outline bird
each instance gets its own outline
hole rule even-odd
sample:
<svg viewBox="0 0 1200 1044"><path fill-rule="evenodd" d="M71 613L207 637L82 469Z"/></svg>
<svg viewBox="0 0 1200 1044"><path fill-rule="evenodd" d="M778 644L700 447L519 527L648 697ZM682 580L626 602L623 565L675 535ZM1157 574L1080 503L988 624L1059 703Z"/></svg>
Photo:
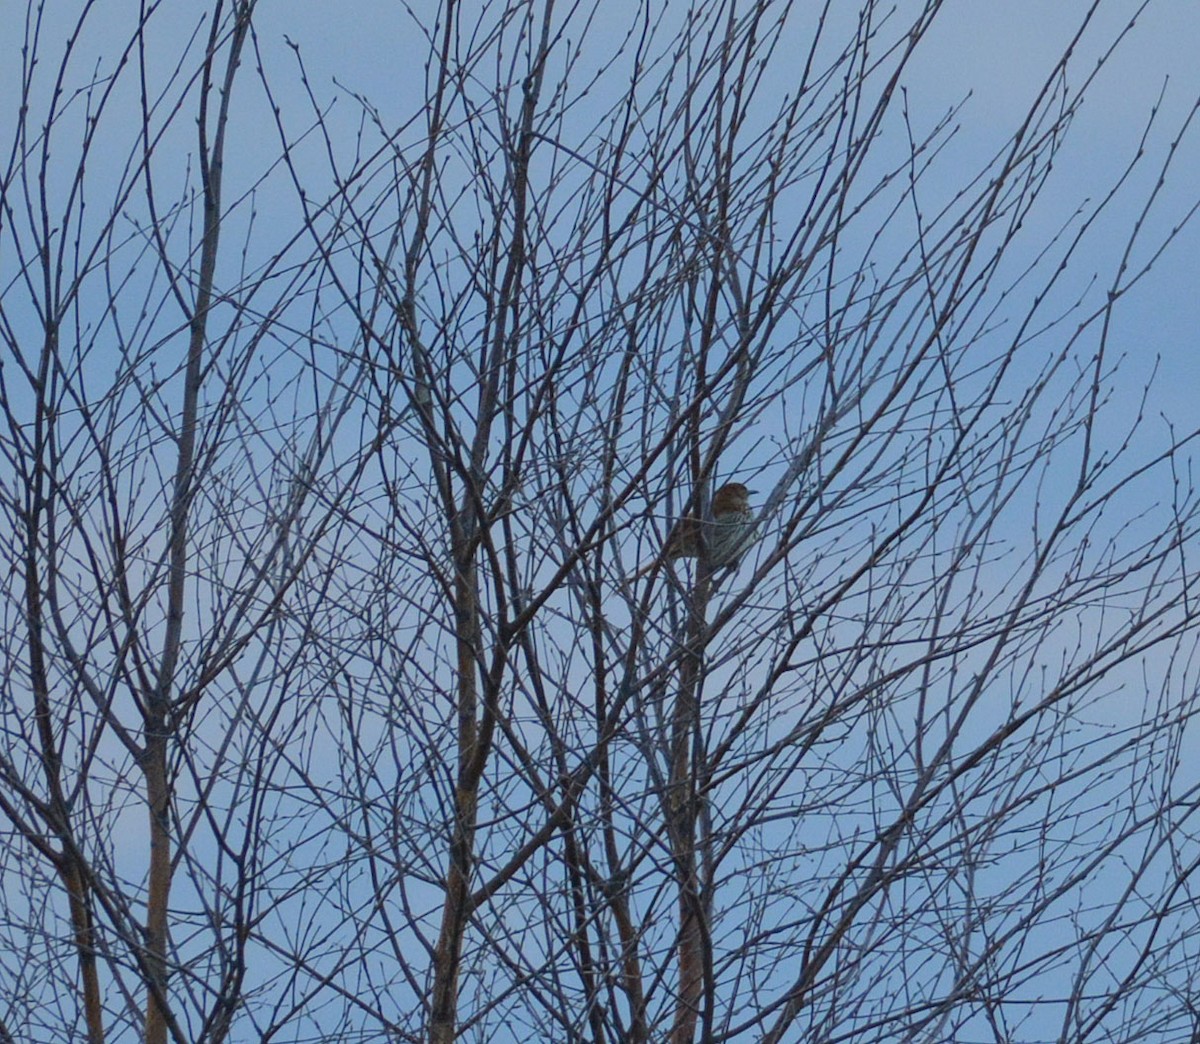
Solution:
<svg viewBox="0 0 1200 1044"><path fill-rule="evenodd" d="M669 560L700 557L702 537L707 552L709 564L713 568L736 564L754 537L753 514L749 505L749 495L753 492L740 482L730 482L717 489L710 504L709 516L702 526L694 516L686 516L678 522L669 535L664 546L664 555ZM657 562L652 562L635 575L640 576L651 570Z"/></svg>

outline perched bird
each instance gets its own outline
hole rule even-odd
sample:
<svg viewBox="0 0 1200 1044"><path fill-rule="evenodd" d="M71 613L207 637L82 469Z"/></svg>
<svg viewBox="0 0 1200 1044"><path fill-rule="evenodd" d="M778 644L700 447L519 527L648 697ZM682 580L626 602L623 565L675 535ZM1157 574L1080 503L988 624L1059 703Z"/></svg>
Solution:
<svg viewBox="0 0 1200 1044"><path fill-rule="evenodd" d="M668 536L664 550L665 557L671 560L700 557L702 536L711 567L716 568L735 564L754 538L753 514L747 501L751 491L742 483L732 482L720 487L713 496L708 517L702 526L694 516L687 516L679 521ZM635 575L641 576L655 566L653 562Z"/></svg>

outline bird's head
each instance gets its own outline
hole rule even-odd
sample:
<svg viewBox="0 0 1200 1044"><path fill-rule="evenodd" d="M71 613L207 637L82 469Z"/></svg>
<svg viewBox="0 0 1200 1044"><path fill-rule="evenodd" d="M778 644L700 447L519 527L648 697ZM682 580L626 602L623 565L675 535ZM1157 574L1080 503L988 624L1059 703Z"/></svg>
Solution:
<svg viewBox="0 0 1200 1044"><path fill-rule="evenodd" d="M753 491L748 489L744 484L737 482L731 482L722 486L715 492L712 503L712 513L716 515L747 510L749 496Z"/></svg>

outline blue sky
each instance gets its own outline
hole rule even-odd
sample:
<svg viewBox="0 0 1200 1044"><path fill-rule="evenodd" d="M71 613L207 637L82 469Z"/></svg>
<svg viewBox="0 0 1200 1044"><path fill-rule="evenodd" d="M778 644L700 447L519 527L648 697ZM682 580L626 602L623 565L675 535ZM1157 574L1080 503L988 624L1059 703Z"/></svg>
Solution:
<svg viewBox="0 0 1200 1044"><path fill-rule="evenodd" d="M1200 4L1165 0L1143 16L1099 77L1059 160L1060 176L1049 183L1024 233L1033 248L1069 219L1077 206L1106 192L1133 157L1152 109L1162 96L1161 111L1147 141L1145 161L1112 206L1086 252L1074 258L1060 294L1066 299L1098 277L1100 299L1170 144L1200 92ZM923 205L936 210L939 192L950 195L1006 141L1088 5L1074 0L951 0L903 79L915 128L928 130L950 107L964 103L940 169L921 185ZM256 18L259 53L245 56L248 68L261 56L291 132L298 133L311 121L288 39L300 48L317 106L329 109L338 162L349 167L361 110L352 91L376 106L386 127L394 127L419 110L427 47L412 16L436 9L433 3L346 2L262 0ZM1200 303L1195 277L1200 268L1200 226L1189 226L1119 309L1109 351L1127 357L1117 391L1128 413L1137 403L1145 380L1161 358L1148 413L1147 438L1162 440L1171 421L1184 430L1195 425L1195 400L1200 371L1196 358ZM266 99L246 67L236 107L226 203L248 188L279 151L273 117ZM1184 143L1145 231L1149 245L1183 218L1196 197L1200 150L1195 133ZM81 83L97 55L110 62L126 39L137 4L112 0L95 8L73 73ZM160 147L157 185L167 199L194 162L194 129L189 116L176 124ZM1130 2L1106 4L1103 18L1085 38L1067 77L1075 85L1093 68L1100 47L1138 8ZM262 250L270 250L295 228L296 202L287 188L255 203L265 231ZM196 24L195 4L175 3L156 23L164 78L172 56ZM89 173L96 212L103 206L103 185L119 178L126 154L114 146ZM74 4L51 3L43 30L47 65L69 30L61 15ZM10 92L18 62L19 37L11 33L0 44L0 84ZM137 114L131 76L113 102L127 118L127 148L136 144ZM319 137L300 144L296 156L314 158L312 181L330 187ZM604 0L604 24L597 26L597 46L618 29L628 4ZM56 154L64 182L74 173L69 148ZM0 141L7 141L12 112L0 108ZM237 258L237 235L227 238L228 258ZM242 207L230 228L236 232L248 209ZM1140 246L1133 253L1135 268L1147 251ZM987 712L1002 718L1008 706L995 706ZM419 140L419 119L406 140ZM785 61L777 72L786 81Z"/></svg>
<svg viewBox="0 0 1200 1044"><path fill-rule="evenodd" d="M1080 264L1079 281L1096 272L1106 278L1124 243L1123 235L1137 219L1145 191L1151 186L1169 146L1200 94L1200 6L1180 0L1169 0L1145 11L1096 80L1059 165L1070 173L1049 183L1043 213L1047 230L1085 197L1095 198L1107 190L1133 157L1153 108L1160 104L1159 115L1146 143L1148 164L1111 212L1106 235L1094 242L1093 269ZM972 92L963 120L966 132L965 155L1002 137L1021 116L1046 70L1062 51L1089 4L1072 0L1063 2L966 0L948 5L946 18L937 22L926 42L935 58L913 66L913 93L934 110ZM1129 353L1131 373L1146 374L1155 354L1163 360L1153 401L1185 428L1195 420L1195 393L1200 384L1197 332L1200 328L1200 228L1194 223L1182 233L1151 274L1118 310L1114 349ZM1184 141L1165 185L1160 207L1147 224L1147 242L1182 219L1196 198L1200 137L1195 132ZM1096 63L1101 42L1121 29L1139 5L1131 1L1102 6L1093 30L1084 37L1074 74L1076 81ZM1140 380L1127 386L1140 391Z"/></svg>

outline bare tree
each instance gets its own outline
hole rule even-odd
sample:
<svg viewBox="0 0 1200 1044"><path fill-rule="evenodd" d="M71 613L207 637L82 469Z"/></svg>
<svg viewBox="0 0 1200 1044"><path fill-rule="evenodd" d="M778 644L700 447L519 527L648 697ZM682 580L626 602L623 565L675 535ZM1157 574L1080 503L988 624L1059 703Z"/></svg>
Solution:
<svg viewBox="0 0 1200 1044"><path fill-rule="evenodd" d="M950 158L958 110L925 124L902 93L943 6L704 1L692 5L445 4L413 13L402 58L425 88L396 101L353 95L353 120L253 0L215 0L207 7L143 3L115 55L102 6L82 1L65 45L43 3L29 2L0 212L0 498L7 525L2 644L0 1040L532 1040L601 1042L1195 1039L1195 773L1188 755L1198 703L1190 564L1200 519L1189 470L1194 430L1153 432L1123 390L1114 317L1193 212L1149 239L1187 118L1156 152L1157 114L1113 189L1047 236L1034 210L1069 158L1070 128L1093 82L1130 29L1097 43L1097 1L1000 150L966 171ZM729 565L700 525L699 557L671 560L662 547L679 518L708 519L713 489L733 479L754 488L756 539ZM1143 207L1105 284L1075 282L1114 206L1139 190Z"/></svg>

